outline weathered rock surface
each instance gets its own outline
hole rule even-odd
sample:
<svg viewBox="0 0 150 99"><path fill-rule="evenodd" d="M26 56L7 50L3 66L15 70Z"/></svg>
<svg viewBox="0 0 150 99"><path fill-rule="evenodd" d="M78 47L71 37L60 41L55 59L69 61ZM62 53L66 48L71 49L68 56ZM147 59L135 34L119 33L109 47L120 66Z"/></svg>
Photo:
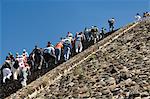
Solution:
<svg viewBox="0 0 150 99"><path fill-rule="evenodd" d="M59 71L63 69L54 70L51 74L51 75L56 73L53 72L59 72L57 73L63 74L57 79L53 78L56 81L52 82L48 82L52 79L50 76L47 80L47 81L43 78L47 84L46 83L44 87L37 91L35 91L35 95L31 94L34 96L30 96L28 97L33 97L39 99L48 99L55 98L59 99L70 98L75 98L108 99L150 99L150 21L144 21L139 24L133 28L126 32L120 37L114 40L109 44L99 50L83 61L78 64L74 67L68 71L67 70L61 71L65 73L60 73L61 72ZM22 93L21 93L21 89L19 93L24 94L26 92L22 90ZM15 94L10 97L16 96L20 96L16 94ZM84 51L83 53L80 54L82 58L82 54L84 55ZM69 60L70 64L73 59ZM80 57L79 55L75 57L77 58ZM95 51L97 50L92 50ZM47 76L49 75L48 73ZM23 95L26 96L28 95Z"/></svg>

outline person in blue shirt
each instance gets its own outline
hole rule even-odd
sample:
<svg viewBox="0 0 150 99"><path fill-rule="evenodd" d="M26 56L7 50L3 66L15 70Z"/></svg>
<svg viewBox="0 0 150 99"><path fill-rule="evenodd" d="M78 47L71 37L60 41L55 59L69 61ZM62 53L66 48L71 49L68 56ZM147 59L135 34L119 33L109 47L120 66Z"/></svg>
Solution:
<svg viewBox="0 0 150 99"><path fill-rule="evenodd" d="M64 40L63 46L64 48L64 60L67 61L70 57L72 46L70 38L66 37Z"/></svg>

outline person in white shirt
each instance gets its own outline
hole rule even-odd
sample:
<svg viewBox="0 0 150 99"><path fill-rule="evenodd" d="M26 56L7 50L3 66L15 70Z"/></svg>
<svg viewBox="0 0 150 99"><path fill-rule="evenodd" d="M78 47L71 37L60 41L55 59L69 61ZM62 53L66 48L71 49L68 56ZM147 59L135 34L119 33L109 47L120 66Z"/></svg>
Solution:
<svg viewBox="0 0 150 99"><path fill-rule="evenodd" d="M141 19L141 17L138 12L135 17L136 22L140 21Z"/></svg>
<svg viewBox="0 0 150 99"><path fill-rule="evenodd" d="M82 42L83 38L82 32L78 33L77 31L75 39L75 49L76 53L81 52L83 48Z"/></svg>
<svg viewBox="0 0 150 99"><path fill-rule="evenodd" d="M70 32L69 31L66 37L73 37L73 34Z"/></svg>
<svg viewBox="0 0 150 99"><path fill-rule="evenodd" d="M23 54L25 54L28 59L29 55L28 53L24 48L23 50Z"/></svg>
<svg viewBox="0 0 150 99"><path fill-rule="evenodd" d="M53 45L49 42L48 43L48 44L46 48L44 48L44 53L48 53L53 56L55 55L55 50Z"/></svg>

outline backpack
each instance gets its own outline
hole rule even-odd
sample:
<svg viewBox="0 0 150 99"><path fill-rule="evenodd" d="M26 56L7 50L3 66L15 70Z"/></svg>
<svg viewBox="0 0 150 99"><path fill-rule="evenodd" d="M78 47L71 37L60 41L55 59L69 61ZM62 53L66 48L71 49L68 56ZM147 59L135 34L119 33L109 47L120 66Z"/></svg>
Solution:
<svg viewBox="0 0 150 99"><path fill-rule="evenodd" d="M41 53L40 49L36 49L35 52L36 54L40 55Z"/></svg>
<svg viewBox="0 0 150 99"><path fill-rule="evenodd" d="M98 28L96 26L94 29L95 32L98 32Z"/></svg>
<svg viewBox="0 0 150 99"><path fill-rule="evenodd" d="M16 60L13 66L16 70L19 66L19 62Z"/></svg>
<svg viewBox="0 0 150 99"><path fill-rule="evenodd" d="M66 39L64 42L65 45L70 45L71 43L69 39Z"/></svg>
<svg viewBox="0 0 150 99"><path fill-rule="evenodd" d="M108 23L113 24L114 24L115 20L114 19L110 19L109 18Z"/></svg>

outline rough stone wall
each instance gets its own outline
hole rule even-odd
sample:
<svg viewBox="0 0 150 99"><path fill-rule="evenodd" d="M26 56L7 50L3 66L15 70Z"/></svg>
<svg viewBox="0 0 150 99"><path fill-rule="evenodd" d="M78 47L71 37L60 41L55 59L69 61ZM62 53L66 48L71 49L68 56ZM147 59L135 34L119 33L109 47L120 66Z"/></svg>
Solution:
<svg viewBox="0 0 150 99"><path fill-rule="evenodd" d="M125 27L93 46L81 53L77 55L65 63L62 64L53 70L49 72L42 77L33 82L26 87L20 90L16 93L7 98L15 98L13 99L22 98L32 98L32 97L41 99L54 98L88 98L93 97L98 99L102 98L107 99L117 98L120 99L137 97L148 98L150 95L150 21L145 21L138 24L132 24ZM130 27L132 29L125 30Z"/></svg>

